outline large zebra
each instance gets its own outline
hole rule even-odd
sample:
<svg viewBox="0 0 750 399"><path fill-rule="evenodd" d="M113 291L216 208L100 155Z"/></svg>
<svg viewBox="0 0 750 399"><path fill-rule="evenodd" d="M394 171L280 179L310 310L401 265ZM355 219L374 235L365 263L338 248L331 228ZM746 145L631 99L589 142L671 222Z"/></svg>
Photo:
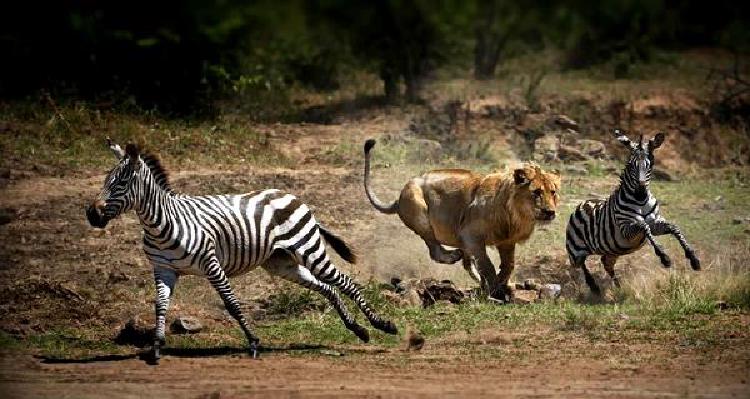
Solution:
<svg viewBox="0 0 750 399"><path fill-rule="evenodd" d="M605 200L587 200L578 205L570 217L566 234L566 246L572 267L580 267L583 271L586 283L594 294L599 295L600 290L585 264L586 257L594 254L601 255L602 264L615 285L619 286L619 281L614 270L615 262L619 256L631 253L642 247L647 239L664 267L671 267L671 261L660 245L654 240L654 236L671 234L679 241L694 270L700 270L700 261L677 226L667 221L660 215L658 201L650 191L649 187L654 161L653 151L663 143L665 135L661 132L644 144L642 134L638 143L633 142L617 128L614 133L618 141L630 149L630 158L621 175L619 187Z"/></svg>
<svg viewBox="0 0 750 399"><path fill-rule="evenodd" d="M137 146L129 143L124 151L108 139L108 144L118 159L118 163L107 175L101 193L85 212L92 227L104 228L111 219L134 208L144 229L143 249L152 266L157 292L155 303L156 325L153 355L157 362L165 337L165 318L170 299L179 276L189 274L206 276L244 332L254 358L259 340L251 330L230 287L228 277L238 276L260 266L271 273L321 293L337 311L346 327L366 343L370 335L349 313L333 286L337 287L354 301L374 327L390 334L397 334L395 324L381 318L371 310L353 280L335 268L328 256L321 238L325 238L334 250L349 262L354 263L356 258L344 241L325 229L316 221L308 207L292 195L272 189L237 195L191 196L175 193L170 187L166 173L157 157L147 153L141 154Z"/></svg>

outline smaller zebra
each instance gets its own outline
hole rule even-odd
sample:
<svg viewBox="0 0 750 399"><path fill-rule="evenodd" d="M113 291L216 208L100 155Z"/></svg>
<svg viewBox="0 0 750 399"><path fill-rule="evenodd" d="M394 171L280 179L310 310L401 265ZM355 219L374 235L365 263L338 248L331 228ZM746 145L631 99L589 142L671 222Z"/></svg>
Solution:
<svg viewBox="0 0 750 399"><path fill-rule="evenodd" d="M137 146L129 143L124 150L107 140L118 161L108 174L101 192L85 213L93 227L104 228L109 221L132 209L136 212L143 227L143 250L153 268L156 289L155 312L156 316L153 361L158 362L165 337L165 319L170 300L179 277L183 275L198 275L206 277L222 299L226 308L245 333L252 355L256 357L259 340L250 329L227 278L243 275L259 265L270 273L315 291L324 296L338 313L345 326L363 341L368 342L369 334L349 313L335 288L350 297L374 327L387 333L396 334L397 330L393 323L378 316L369 306L356 283L333 265L326 251L324 240L346 261L355 263L356 257L345 242L318 223L307 206L291 194L271 189L236 195L191 196L173 192L166 173L157 157L140 151Z"/></svg>
<svg viewBox="0 0 750 399"><path fill-rule="evenodd" d="M650 191L649 186L654 163L654 150L660 147L665 137L663 132L644 143L642 134L638 143L634 143L617 128L614 132L616 139L630 150L630 157L620 177L620 186L605 200L587 200L579 204L570 217L566 233L566 247L572 267L580 267L583 271L586 283L594 294L600 295L600 289L585 264L586 258L591 255L601 255L601 262L615 285L619 287L619 279L615 273L614 266L619 256L631 253L641 248L647 240L651 245L665 268L671 267L671 261L660 245L655 241L654 236L670 234L676 238L683 248L693 270L700 270L700 261L680 230L678 226L665 220L659 212L659 202Z"/></svg>

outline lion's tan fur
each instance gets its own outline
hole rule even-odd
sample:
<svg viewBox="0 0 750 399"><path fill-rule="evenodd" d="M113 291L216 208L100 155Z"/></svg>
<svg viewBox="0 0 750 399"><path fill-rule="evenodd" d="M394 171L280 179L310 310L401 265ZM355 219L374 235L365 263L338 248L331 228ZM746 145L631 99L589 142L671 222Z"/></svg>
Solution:
<svg viewBox="0 0 750 399"><path fill-rule="evenodd" d="M482 175L467 170L457 169L434 170L409 180L402 190L397 201L389 205L380 202L369 187L369 151L374 145L374 141L365 146L366 159L365 170L365 187L368 197L375 208L384 213L397 213L406 226L419 235L426 243L434 260L443 263L454 263L463 258L465 267L471 274L469 258L475 258L486 289L493 291L495 282L505 285L514 266L514 245L526 241L533 232L537 221L552 218L559 202L560 175L555 172L545 172L536 164L525 164L508 173L497 173ZM486 246L495 246L500 251L502 266L500 274L494 276L494 268L486 254ZM450 251L443 248L440 244L458 248L460 251Z"/></svg>
<svg viewBox="0 0 750 399"><path fill-rule="evenodd" d="M559 188L561 178L555 174L543 172L538 166L528 165L524 167L531 182L527 188L515 184L512 174L496 173L483 176L469 171L456 169L431 171L408 182L402 191L398 203L398 213L403 222L424 238L434 231L434 237L442 244L461 248L464 240L469 236L482 239L486 245L493 246L518 243L527 240L533 231L536 223L536 209L540 204L543 209L555 210L560 196L550 194ZM543 197L539 204L533 199L532 191L538 188L542 189Z"/></svg>

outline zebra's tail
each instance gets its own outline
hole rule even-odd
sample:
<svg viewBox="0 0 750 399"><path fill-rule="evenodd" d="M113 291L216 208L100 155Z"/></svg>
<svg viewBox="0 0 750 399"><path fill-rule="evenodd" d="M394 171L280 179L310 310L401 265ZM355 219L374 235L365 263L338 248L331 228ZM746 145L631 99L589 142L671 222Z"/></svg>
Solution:
<svg viewBox="0 0 750 399"><path fill-rule="evenodd" d="M318 225L319 231L324 238L329 244L339 255L343 259L348 262L353 264L357 262L357 256L347 244L341 238L334 234L329 231L319 224Z"/></svg>
<svg viewBox="0 0 750 399"><path fill-rule="evenodd" d="M376 142L374 139L368 139L365 143L364 147L365 157L364 184L366 194L371 204L379 211L386 214L395 214L398 210L398 199L389 205L388 205L380 201L371 190L369 182L370 182L370 152Z"/></svg>

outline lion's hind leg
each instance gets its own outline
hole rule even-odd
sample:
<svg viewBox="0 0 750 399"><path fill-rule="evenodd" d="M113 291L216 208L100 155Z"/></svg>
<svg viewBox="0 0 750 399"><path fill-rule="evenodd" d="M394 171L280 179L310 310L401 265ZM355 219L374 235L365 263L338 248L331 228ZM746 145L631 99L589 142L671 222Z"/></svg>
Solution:
<svg viewBox="0 0 750 399"><path fill-rule="evenodd" d="M443 247L437 239L430 221L428 210L428 206L425 200L423 191L416 181L410 181L402 191L399 201L399 215L405 225L411 229L423 239L428 248L431 259L439 263L448 264L452 264L460 261L463 255L461 249L448 250Z"/></svg>

